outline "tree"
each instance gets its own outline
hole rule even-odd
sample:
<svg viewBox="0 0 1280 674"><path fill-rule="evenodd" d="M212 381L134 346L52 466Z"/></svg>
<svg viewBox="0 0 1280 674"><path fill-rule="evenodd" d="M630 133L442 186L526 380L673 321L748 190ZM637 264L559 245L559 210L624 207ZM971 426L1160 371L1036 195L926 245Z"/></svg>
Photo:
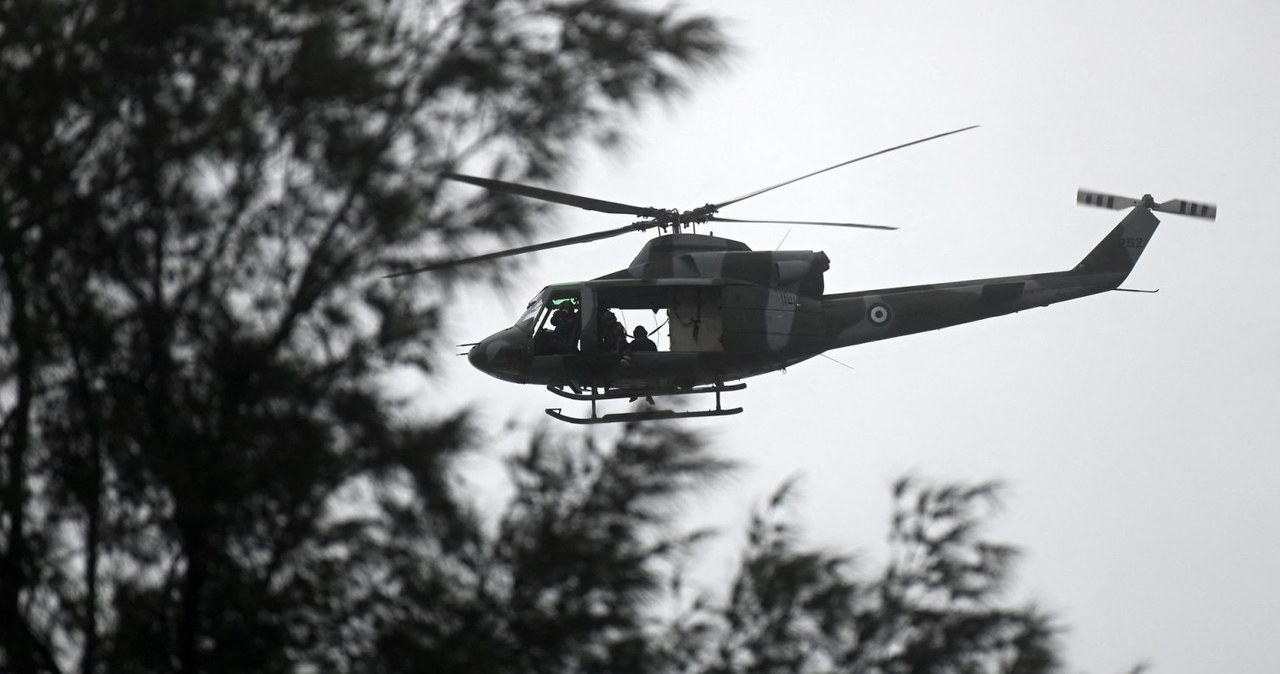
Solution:
<svg viewBox="0 0 1280 674"><path fill-rule="evenodd" d="M997 498L998 485L929 484L906 478L896 483L887 562L879 573L857 568L850 556L804 546L786 512L792 485L783 485L751 520L738 566L721 575L725 583L688 589L687 568L711 533L680 530L680 508L734 468L693 435L663 426L631 426L609 447L538 437L529 452L510 460L515 493L494 530L462 544L438 548L415 546L433 526L416 511L401 509L396 517L363 521L367 549L388 545L394 553L365 555L358 574L320 578L306 593L332 591L344 599L324 603L377 605L394 614L371 620L362 615L338 616L331 633L359 631L366 636L361 656L378 651L387 657L376 671L418 671L427 663L438 672L663 672L687 674L830 672L907 673L945 672L1030 674L1059 671L1058 631L1048 616L1033 607L1009 606L1002 596L1016 555L1012 547L987 540L982 531ZM361 669L348 660L315 662L323 670Z"/></svg>
<svg viewBox="0 0 1280 674"><path fill-rule="evenodd" d="M632 426L606 448L591 442L536 436L528 453L512 457L509 466L515 493L491 530L459 545L422 546L429 536L397 536L401 531L428 532L433 526L422 509L398 508L394 517L366 520L366 539L390 541L391 554L369 554L361 577L396 579L380 586L338 582L335 576L316 585L344 593L343 604L359 601L395 609L395 615L368 623L366 649L384 656L377 671L420 671L426 662L434 672L651 672L663 637L653 620L654 603L664 593L670 570L706 533L678 531L679 505L728 472L733 464L716 457L692 435L671 428ZM320 669L361 669L348 662L318 662ZM345 615L340 629L351 630L364 617Z"/></svg>
<svg viewBox="0 0 1280 674"><path fill-rule="evenodd" d="M446 467L472 436L464 414L426 424L403 422L381 384L400 369L430 370L443 290L424 278L390 282L379 278L401 260L530 233L538 206L510 199L464 198L441 187L439 172L457 166L516 181L559 177L581 142L616 143L629 113L648 101L679 93L696 72L718 61L727 48L715 21L622 1L308 0L159 3L142 0L14 0L0 5L0 330L0 665L13 671L290 670L316 629L293 591L302 581L348 563L317 552L354 534L331 515L355 491L397 492L433 514L429 547L473 539L475 522L451 494Z"/></svg>
<svg viewBox="0 0 1280 674"><path fill-rule="evenodd" d="M880 575L860 579L849 556L803 548L782 512L792 487L785 483L751 522L746 549L726 603L718 607L699 601L679 625L682 648L677 661L699 663L698 669L680 671L731 672L994 672L1023 673L1060 671L1056 629L1047 615L1032 607L1005 607L1001 600L1016 552L1013 547L985 540L981 530L998 495L995 483L930 485L905 477L893 486L894 505L889 536L889 561Z"/></svg>
<svg viewBox="0 0 1280 674"><path fill-rule="evenodd" d="M756 519L732 586L685 599L681 570L708 534L678 529L679 504L731 468L694 436L669 427L632 426L610 444L541 436L511 464L516 496L493 524L457 491L455 460L477 441L465 412L431 421L406 420L382 384L404 368L429 372L448 287L423 277L388 283L380 277L401 262L531 233L538 206L492 195L467 199L442 187L438 174L455 167L517 181L554 180L582 142L615 143L631 109L678 92L727 48L714 20L617 1L243 0L160 3L141 0L10 0L0 3L0 518L0 669L17 672L454 671L1050 671L1055 663L1051 625L1032 609L1002 609L996 602L1012 553L979 538L977 509L992 488L901 486L890 567L879 577L859 577L845 557L803 548L779 514L785 490Z"/></svg>

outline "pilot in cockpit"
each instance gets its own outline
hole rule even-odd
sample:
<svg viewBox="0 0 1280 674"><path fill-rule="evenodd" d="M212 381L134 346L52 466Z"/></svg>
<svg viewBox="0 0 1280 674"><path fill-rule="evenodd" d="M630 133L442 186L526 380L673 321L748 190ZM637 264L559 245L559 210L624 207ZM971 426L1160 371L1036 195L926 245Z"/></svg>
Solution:
<svg viewBox="0 0 1280 674"><path fill-rule="evenodd" d="M560 301L550 319L552 327L552 336L551 341L554 352L564 354L577 352L577 343L579 336L579 323L574 304L571 300Z"/></svg>

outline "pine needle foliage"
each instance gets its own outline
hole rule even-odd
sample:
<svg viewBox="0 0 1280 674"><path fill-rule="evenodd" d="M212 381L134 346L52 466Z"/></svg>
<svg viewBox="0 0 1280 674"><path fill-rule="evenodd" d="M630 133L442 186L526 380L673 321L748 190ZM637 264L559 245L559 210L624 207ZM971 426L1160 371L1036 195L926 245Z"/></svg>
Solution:
<svg viewBox="0 0 1280 674"><path fill-rule="evenodd" d="M720 62L728 47L717 21L705 16L623 0L572 2L541 0L15 0L0 3L0 669L15 671L144 671L215 672L292 670L318 639L332 639L332 662L353 662L370 624L342 624L343 634L327 633L299 594L313 579L337 576L365 551L349 547L370 532L334 516L337 504L430 521L433 540L405 542L407 547L470 545L476 534L446 475L474 434L464 414L429 422L407 421L404 405L387 394L386 378L402 372L432 373L444 310L460 304L446 277L381 278L406 263L531 236L544 209L529 200L501 199L444 185L439 174L456 169L517 181L555 181L587 143L616 144L638 109L686 91L696 76ZM379 510L359 493L413 507ZM453 280L497 275L501 268L480 266ZM380 577L351 580L374 587Z"/></svg>

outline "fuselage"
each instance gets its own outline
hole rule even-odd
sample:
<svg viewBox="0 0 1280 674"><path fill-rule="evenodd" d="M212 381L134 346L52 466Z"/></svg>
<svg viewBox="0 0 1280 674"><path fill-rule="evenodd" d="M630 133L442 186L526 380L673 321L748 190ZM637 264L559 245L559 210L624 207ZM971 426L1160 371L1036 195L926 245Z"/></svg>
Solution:
<svg viewBox="0 0 1280 674"><path fill-rule="evenodd" d="M623 388L682 388L741 379L786 367L821 353L829 342L821 298L809 298L779 289L744 284L670 279L643 283L624 280L601 280L547 287L530 304L530 308L518 323L485 339L471 349L468 360L479 369L506 381L539 385ZM654 308L664 313L660 351L634 351L607 341L602 313ZM556 327L548 327L555 301L575 303L570 339L556 340Z"/></svg>
<svg viewBox="0 0 1280 674"><path fill-rule="evenodd" d="M652 239L628 268L590 281L549 286L536 295L516 324L482 340L468 353L471 364L496 378L518 383L579 388L676 390L737 380L785 368L833 349L951 326L1087 296L1116 288L1126 278L1159 221L1145 208L1135 208L1077 267L1066 271L831 294L824 294L822 276L830 264L825 254L813 251L754 252L737 241L702 235L676 234ZM631 310L663 314L664 348L657 351L632 351L619 335L615 313Z"/></svg>

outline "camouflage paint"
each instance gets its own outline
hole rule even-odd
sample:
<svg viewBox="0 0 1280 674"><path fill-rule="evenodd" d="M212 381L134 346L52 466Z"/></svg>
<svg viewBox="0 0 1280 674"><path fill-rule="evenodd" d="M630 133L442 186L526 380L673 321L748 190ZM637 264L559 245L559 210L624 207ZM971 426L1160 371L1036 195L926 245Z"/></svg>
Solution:
<svg viewBox="0 0 1280 674"><path fill-rule="evenodd" d="M1069 271L984 279L830 295L823 297L824 311L827 317L829 348L836 348L947 327L1074 299L1115 289L1126 279L1155 231L1158 221L1146 208L1134 208L1076 267ZM873 307L885 307L887 320L873 321Z"/></svg>
<svg viewBox="0 0 1280 674"><path fill-rule="evenodd" d="M739 242L706 235L677 234L658 237L648 242L628 268L582 284L562 284L543 291L577 287L582 297L582 334L591 339L581 355L536 355L532 353L532 319L482 340L468 355L474 366L496 377L513 382L572 387L636 388L669 390L732 381L788 367L830 349L932 330L1048 305L1115 289L1125 280L1146 247L1159 222L1148 207L1138 205L1073 270L822 295L822 275L830 266L825 254L813 251L754 252ZM596 294L613 291L667 298L669 314L685 312L672 320L688 320L693 309L702 331L681 350L630 355L594 353Z"/></svg>

